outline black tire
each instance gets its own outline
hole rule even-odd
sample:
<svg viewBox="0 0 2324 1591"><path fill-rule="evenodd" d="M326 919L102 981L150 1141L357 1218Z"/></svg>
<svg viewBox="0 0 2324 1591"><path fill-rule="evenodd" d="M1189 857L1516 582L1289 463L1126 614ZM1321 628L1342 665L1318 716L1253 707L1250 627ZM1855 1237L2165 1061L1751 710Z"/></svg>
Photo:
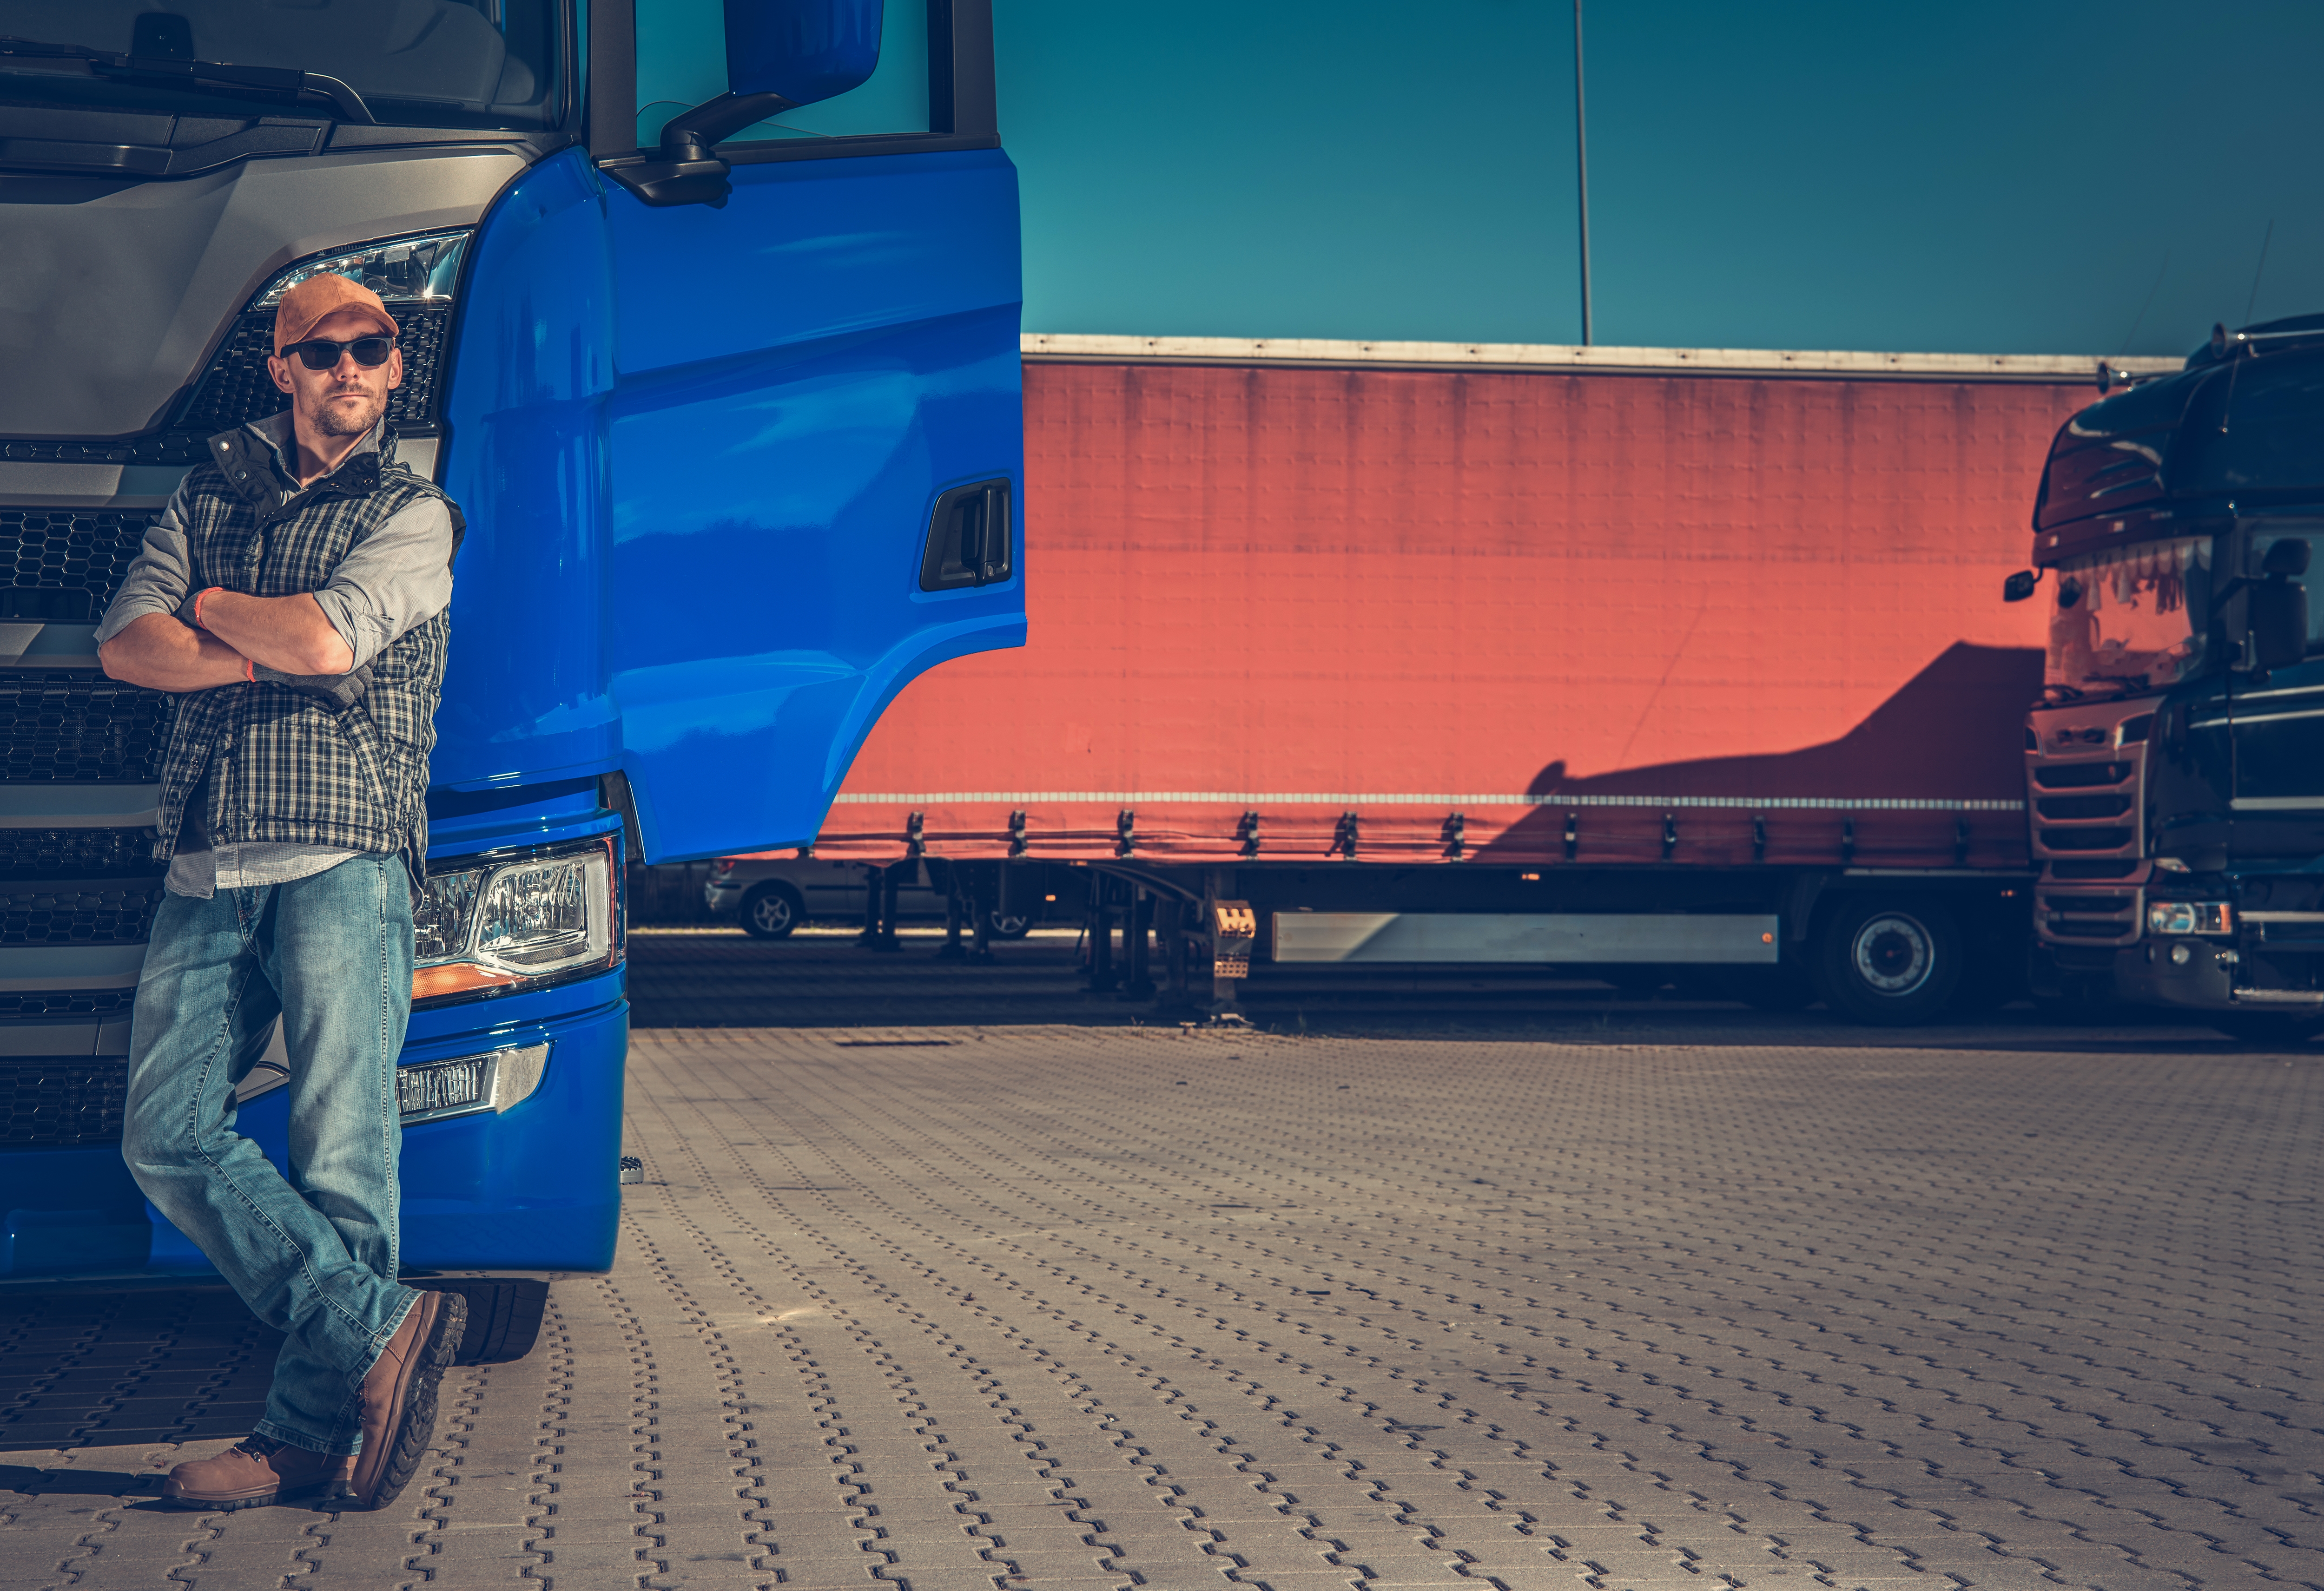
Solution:
<svg viewBox="0 0 2324 1591"><path fill-rule="evenodd" d="M2317 1016L2304 1012L2277 1012L2260 1010L2203 1013L2201 1020L2243 1045L2269 1048L2301 1048L2318 1032L2319 1025Z"/></svg>
<svg viewBox="0 0 2324 1591"><path fill-rule="evenodd" d="M788 937L804 918L804 900L791 886L778 880L768 880L754 887L745 895L740 908L741 924L746 933L756 938L773 940Z"/></svg>
<svg viewBox="0 0 2324 1591"><path fill-rule="evenodd" d="M1962 940L1953 914L1941 903L1926 899L1895 897L1841 902L1827 923L1821 939L1819 970L1828 1000L1839 1010L1865 1023L1880 1025L1918 1025L1934 1019L1952 999L1966 969Z"/></svg>
<svg viewBox="0 0 2324 1591"><path fill-rule="evenodd" d="M508 1363L524 1358L536 1344L544 1316L549 1283L531 1278L432 1278L407 1281L416 1288L459 1293L466 1303L466 1320L454 1362L461 1366Z"/></svg>
<svg viewBox="0 0 2324 1591"><path fill-rule="evenodd" d="M1013 912L1005 914L997 909L988 912L987 923L989 933L994 938L1011 941L1021 940L1028 934L1033 924L1031 917L1028 915Z"/></svg>

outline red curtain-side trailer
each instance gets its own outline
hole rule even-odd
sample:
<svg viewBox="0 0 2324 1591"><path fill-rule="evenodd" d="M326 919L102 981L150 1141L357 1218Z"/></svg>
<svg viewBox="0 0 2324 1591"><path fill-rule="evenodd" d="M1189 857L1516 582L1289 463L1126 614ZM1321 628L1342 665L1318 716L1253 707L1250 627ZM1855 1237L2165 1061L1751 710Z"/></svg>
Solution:
<svg viewBox="0 0 2324 1591"><path fill-rule="evenodd" d="M1754 964L1779 998L1849 996L1864 1015L1926 1016L1971 982L1994 994L2022 959L2027 850L2021 722L2041 686L2043 638L2034 605L2003 605L2050 437L2089 397L2089 361L1568 351L1587 366L1302 357L1107 355L1132 339L1028 339L1024 538L1036 549L1027 648L959 660L914 681L862 746L816 848L825 858L1079 862L1167 895L1259 901L1261 960Z"/></svg>

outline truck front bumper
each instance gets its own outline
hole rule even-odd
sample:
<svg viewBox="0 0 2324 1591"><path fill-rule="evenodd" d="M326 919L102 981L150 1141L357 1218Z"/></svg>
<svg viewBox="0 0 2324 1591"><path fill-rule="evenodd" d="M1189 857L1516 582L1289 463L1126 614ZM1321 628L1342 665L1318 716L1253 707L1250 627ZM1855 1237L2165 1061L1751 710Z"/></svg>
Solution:
<svg viewBox="0 0 2324 1591"><path fill-rule="evenodd" d="M628 1016L622 970L535 994L414 1012L400 1062L408 1065L545 1043L550 1049L538 1088L510 1108L412 1123L402 1129L401 1254L405 1271L586 1272L610 1268L618 1217L620 1134ZM202 1254L141 1195L115 1145L18 1150L0 1156L0 1285L62 1280L206 1279L217 1274ZM288 1092L280 1089L250 1100L236 1112L235 1130L256 1142L279 1168L287 1167Z"/></svg>
<svg viewBox="0 0 2324 1591"><path fill-rule="evenodd" d="M2116 951L2113 969L2116 996L2127 1003L2207 1011L2242 1009L2234 995L2235 963L2233 948L2218 941L2192 936L2150 936ZM2173 951L2184 948L2188 953L2184 961L2173 960Z"/></svg>

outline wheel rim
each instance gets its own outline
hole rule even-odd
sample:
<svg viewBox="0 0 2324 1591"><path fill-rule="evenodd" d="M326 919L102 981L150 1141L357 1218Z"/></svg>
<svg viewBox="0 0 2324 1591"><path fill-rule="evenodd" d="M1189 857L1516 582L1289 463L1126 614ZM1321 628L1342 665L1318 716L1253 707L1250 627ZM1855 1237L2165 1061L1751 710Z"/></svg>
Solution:
<svg viewBox="0 0 2324 1591"><path fill-rule="evenodd" d="M1028 925L1028 919L1022 915L1005 915L994 913L991 919L995 932L1004 935L1013 935L1025 931Z"/></svg>
<svg viewBox="0 0 2324 1591"><path fill-rule="evenodd" d="M1927 927L1912 915L1886 910L1868 919L1858 930L1850 945L1850 963L1863 987L1886 998L1909 996L1926 984L1935 969L1934 941Z"/></svg>
<svg viewBox="0 0 2324 1591"><path fill-rule="evenodd" d="M752 923L762 931L770 933L779 933L789 924L792 914L788 900L779 895L769 895L759 899L751 906Z"/></svg>

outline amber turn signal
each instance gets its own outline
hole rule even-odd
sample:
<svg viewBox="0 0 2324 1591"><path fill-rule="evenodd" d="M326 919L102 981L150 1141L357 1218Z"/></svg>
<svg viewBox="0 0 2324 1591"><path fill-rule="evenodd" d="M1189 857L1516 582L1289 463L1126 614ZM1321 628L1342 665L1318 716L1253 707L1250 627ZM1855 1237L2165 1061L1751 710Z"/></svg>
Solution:
<svg viewBox="0 0 2324 1591"><path fill-rule="evenodd" d="M517 974L487 970L471 963L447 963L420 968L413 974L411 998L415 1000L511 984L520 980Z"/></svg>

